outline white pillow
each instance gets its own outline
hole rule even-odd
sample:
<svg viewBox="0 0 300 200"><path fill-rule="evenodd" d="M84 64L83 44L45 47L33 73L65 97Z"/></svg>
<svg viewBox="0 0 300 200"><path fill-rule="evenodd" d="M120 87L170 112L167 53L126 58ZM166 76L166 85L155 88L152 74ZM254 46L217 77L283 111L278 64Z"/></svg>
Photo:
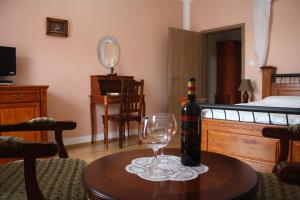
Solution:
<svg viewBox="0 0 300 200"><path fill-rule="evenodd" d="M264 103L272 106L289 107L299 108L300 106L300 96L270 96L265 98L261 101Z"/></svg>

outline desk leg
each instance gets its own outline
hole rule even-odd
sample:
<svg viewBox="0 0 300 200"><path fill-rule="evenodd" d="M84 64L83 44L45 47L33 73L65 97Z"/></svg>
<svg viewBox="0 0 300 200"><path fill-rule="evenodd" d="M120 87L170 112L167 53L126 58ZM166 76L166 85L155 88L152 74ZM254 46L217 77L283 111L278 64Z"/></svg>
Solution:
<svg viewBox="0 0 300 200"><path fill-rule="evenodd" d="M106 148L108 148L108 106L107 99L105 96L104 101L104 143L106 144Z"/></svg>
<svg viewBox="0 0 300 200"><path fill-rule="evenodd" d="M96 107L94 103L90 103L90 110L91 124L92 136L91 143L93 144L96 138L97 130L96 115Z"/></svg>

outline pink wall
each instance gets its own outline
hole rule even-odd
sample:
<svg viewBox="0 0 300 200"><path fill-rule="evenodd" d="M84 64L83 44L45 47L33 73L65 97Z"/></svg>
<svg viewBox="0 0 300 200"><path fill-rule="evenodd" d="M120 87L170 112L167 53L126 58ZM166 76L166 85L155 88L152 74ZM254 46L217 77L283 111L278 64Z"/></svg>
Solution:
<svg viewBox="0 0 300 200"><path fill-rule="evenodd" d="M167 97L166 92L168 88L166 56L168 26L181 27L182 11L181 2L176 0L93 0L53 0L49 1L31 0L24 1L20 0L0 0L0 45L15 46L17 50L17 75L14 79L17 84L49 85L48 102L48 115L61 120L77 120L77 130L66 134L66 137L76 137L84 135L91 135L89 105L90 83L89 76L93 74L106 74L110 72L99 63L97 55L97 48L100 38L106 35L113 35L118 39L121 49L120 62L116 72L120 75L132 75L139 79L143 78L145 82L145 89L147 108L147 113L167 111ZM46 17L60 18L69 20L69 37L65 38L55 37L46 35L45 30ZM101 107L98 107L98 122L100 122ZM98 132L103 132L102 123L101 127Z"/></svg>
<svg viewBox="0 0 300 200"><path fill-rule="evenodd" d="M0 45L17 46L17 75L14 80L18 84L40 84L50 85L48 96L48 110L49 116L59 119L71 119L78 122L77 130L67 134L67 137L89 136L91 131L90 126L89 105L90 83L89 76L93 74L105 74L109 71L102 67L97 58L97 46L101 36L112 35L118 39L121 47L121 58L116 72L121 75L133 75L138 79L145 78L145 88L147 108L148 113L167 110L167 97L166 92L168 88L166 56L168 26L182 27L182 2L178 0L73 0L53 0L49 1L31 0L0 0ZM191 2L191 30L199 31L241 23L245 23L246 28L245 43L245 77L250 79L254 82L256 100L261 97L261 72L257 67L248 65L251 60L256 61L254 51L254 38L252 8L252 0L197 0ZM277 66L280 73L289 72L299 72L300 54L299 36L300 32L300 11L300 0L274 0L272 9L273 15L270 44L270 51L267 64ZM62 18L69 20L69 38L62 38L45 35L45 23L46 17ZM98 114L99 123L102 107L98 107ZM101 126L98 132L102 132L102 124Z"/></svg>
<svg viewBox="0 0 300 200"><path fill-rule="evenodd" d="M245 23L245 77L251 79L253 83L255 91L255 99L257 100L261 98L261 71L256 65L256 59L254 51L254 32L252 0L203 0L199 1L193 1L191 4L191 30L199 31L237 24ZM278 67L278 73L293 73L300 72L300 25L299 21L300 17L300 0L273 0L272 7L272 24L270 38L270 49L268 58L266 64ZM255 65L253 66L249 65L249 61L254 61Z"/></svg>

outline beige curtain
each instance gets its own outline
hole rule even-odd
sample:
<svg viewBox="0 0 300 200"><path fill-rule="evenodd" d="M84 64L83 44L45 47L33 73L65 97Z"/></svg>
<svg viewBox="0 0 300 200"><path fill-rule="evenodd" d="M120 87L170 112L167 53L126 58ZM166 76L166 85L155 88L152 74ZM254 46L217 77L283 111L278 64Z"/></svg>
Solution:
<svg viewBox="0 0 300 200"><path fill-rule="evenodd" d="M272 0L253 0L254 21L255 35L255 50L257 58L258 63L258 67L261 67L265 65L268 52L269 44L270 24L271 4Z"/></svg>

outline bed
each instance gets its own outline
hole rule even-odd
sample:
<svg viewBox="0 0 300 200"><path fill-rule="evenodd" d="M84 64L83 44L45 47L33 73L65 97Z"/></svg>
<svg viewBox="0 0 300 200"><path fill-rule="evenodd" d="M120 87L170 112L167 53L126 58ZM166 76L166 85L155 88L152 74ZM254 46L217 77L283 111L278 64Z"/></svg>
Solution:
<svg viewBox="0 0 300 200"><path fill-rule="evenodd" d="M250 105L200 105L202 111L201 124L201 146L202 150L223 154L237 158L247 163L258 171L265 172L270 172L278 159L280 146L278 139L270 139L262 137L262 128L269 126L287 126L295 124L300 124L300 105L297 104L297 101L300 97L300 74L276 74L276 67L266 66L262 68L262 93L263 101L258 105L254 103ZM300 142L293 142L290 147L291 149L289 159L293 161L300 161ZM271 102L278 99L283 98L290 99L291 105L280 106L280 100L276 107L269 107L276 105Z"/></svg>

